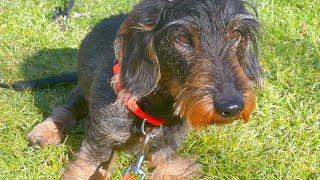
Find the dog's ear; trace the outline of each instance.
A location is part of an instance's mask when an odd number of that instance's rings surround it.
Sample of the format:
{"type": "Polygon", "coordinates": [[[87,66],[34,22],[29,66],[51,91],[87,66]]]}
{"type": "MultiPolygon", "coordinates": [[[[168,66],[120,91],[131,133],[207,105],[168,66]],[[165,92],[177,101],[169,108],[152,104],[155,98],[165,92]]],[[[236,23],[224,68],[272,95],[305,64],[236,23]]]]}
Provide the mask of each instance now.
{"type": "Polygon", "coordinates": [[[239,59],[241,59],[240,63],[243,68],[245,73],[247,77],[253,81],[258,87],[261,87],[263,83],[262,78],[262,69],[257,55],[258,51],[256,46],[256,42],[249,39],[248,39],[241,41],[239,46],[238,47],[238,55],[239,59]]]}
{"type": "Polygon", "coordinates": [[[258,87],[261,87],[263,83],[262,76],[262,68],[261,68],[259,60],[256,54],[257,52],[254,50],[249,50],[247,57],[244,61],[242,65],[245,67],[245,72],[250,79],[253,80],[258,87]]]}
{"type": "Polygon", "coordinates": [[[262,86],[262,71],[258,57],[258,49],[257,40],[259,35],[260,23],[257,17],[247,14],[241,14],[233,18],[237,25],[242,27],[237,31],[239,31],[242,36],[243,34],[243,36],[238,46],[237,53],[238,56],[241,61],[240,62],[241,66],[243,67],[244,71],[249,78],[254,82],[255,82],[258,87],[262,86]]]}
{"type": "Polygon", "coordinates": [[[121,67],[119,79],[123,88],[122,90],[125,91],[126,96],[131,96],[138,99],[149,94],[155,89],[160,78],[160,67],[154,47],[154,30],[159,20],[159,10],[151,7],[140,11],[139,8],[134,9],[123,22],[118,32],[115,44],[116,57],[120,63],[121,67]]]}

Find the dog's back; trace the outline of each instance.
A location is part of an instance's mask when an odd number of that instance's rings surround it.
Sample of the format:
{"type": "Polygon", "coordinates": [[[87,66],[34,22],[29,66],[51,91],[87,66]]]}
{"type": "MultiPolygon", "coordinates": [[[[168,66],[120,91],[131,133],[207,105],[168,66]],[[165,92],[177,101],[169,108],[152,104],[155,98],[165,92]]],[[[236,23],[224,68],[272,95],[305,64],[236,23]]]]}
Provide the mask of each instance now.
{"type": "Polygon", "coordinates": [[[112,67],[115,61],[114,47],[114,43],[119,27],[126,17],[123,13],[119,15],[113,16],[102,20],[99,24],[97,24],[81,43],[78,55],[78,63],[79,82],[84,93],[87,95],[88,93],[94,78],[98,78],[96,76],[104,75],[108,75],[109,79],[113,76],[112,67]]]}

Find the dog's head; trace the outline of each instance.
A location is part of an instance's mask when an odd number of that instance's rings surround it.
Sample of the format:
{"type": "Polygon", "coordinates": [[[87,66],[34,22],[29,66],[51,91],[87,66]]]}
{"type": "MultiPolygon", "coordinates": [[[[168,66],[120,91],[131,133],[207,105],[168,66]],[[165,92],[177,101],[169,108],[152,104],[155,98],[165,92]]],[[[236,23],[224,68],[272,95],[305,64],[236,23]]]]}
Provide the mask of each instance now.
{"type": "Polygon", "coordinates": [[[174,109],[176,114],[187,120],[195,129],[211,124],[227,123],[239,118],[247,120],[255,107],[254,84],[261,85],[261,71],[256,54],[256,41],[259,25],[257,18],[246,10],[244,2],[239,0],[145,0],[135,7],[123,23],[118,33],[115,45],[116,56],[121,62],[121,70],[119,78],[124,88],[119,94],[119,98],[123,100],[130,98],[140,99],[152,92],[158,86],[169,93],[175,100],[174,109]]]}

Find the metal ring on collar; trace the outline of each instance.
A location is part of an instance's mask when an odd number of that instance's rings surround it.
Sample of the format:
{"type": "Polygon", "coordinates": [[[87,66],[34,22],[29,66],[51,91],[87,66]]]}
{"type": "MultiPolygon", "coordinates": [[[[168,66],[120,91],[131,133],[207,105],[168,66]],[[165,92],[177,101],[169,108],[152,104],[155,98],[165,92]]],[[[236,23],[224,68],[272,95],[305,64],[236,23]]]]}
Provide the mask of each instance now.
{"type": "MultiPolygon", "coordinates": [[[[147,132],[146,134],[145,127],[146,120],[143,120],[141,127],[142,132],[146,137],[148,134],[147,132]]],[[[164,126],[160,125],[156,132],[153,134],[151,134],[151,138],[152,138],[158,135],[162,129],[163,127],[164,126]]]]}

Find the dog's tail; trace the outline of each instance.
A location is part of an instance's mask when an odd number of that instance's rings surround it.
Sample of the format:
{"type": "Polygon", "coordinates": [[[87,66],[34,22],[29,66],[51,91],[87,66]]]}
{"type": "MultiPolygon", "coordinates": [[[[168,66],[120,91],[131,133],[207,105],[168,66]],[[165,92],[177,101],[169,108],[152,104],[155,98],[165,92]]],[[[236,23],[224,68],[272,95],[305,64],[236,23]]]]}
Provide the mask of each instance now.
{"type": "Polygon", "coordinates": [[[18,91],[28,90],[41,89],[47,88],[56,85],[70,84],[77,83],[78,81],[78,73],[76,72],[71,72],[67,73],[63,73],[58,75],[41,78],[32,80],[22,81],[17,82],[12,84],[0,83],[0,88],[4,88],[11,89],[18,91]]]}

